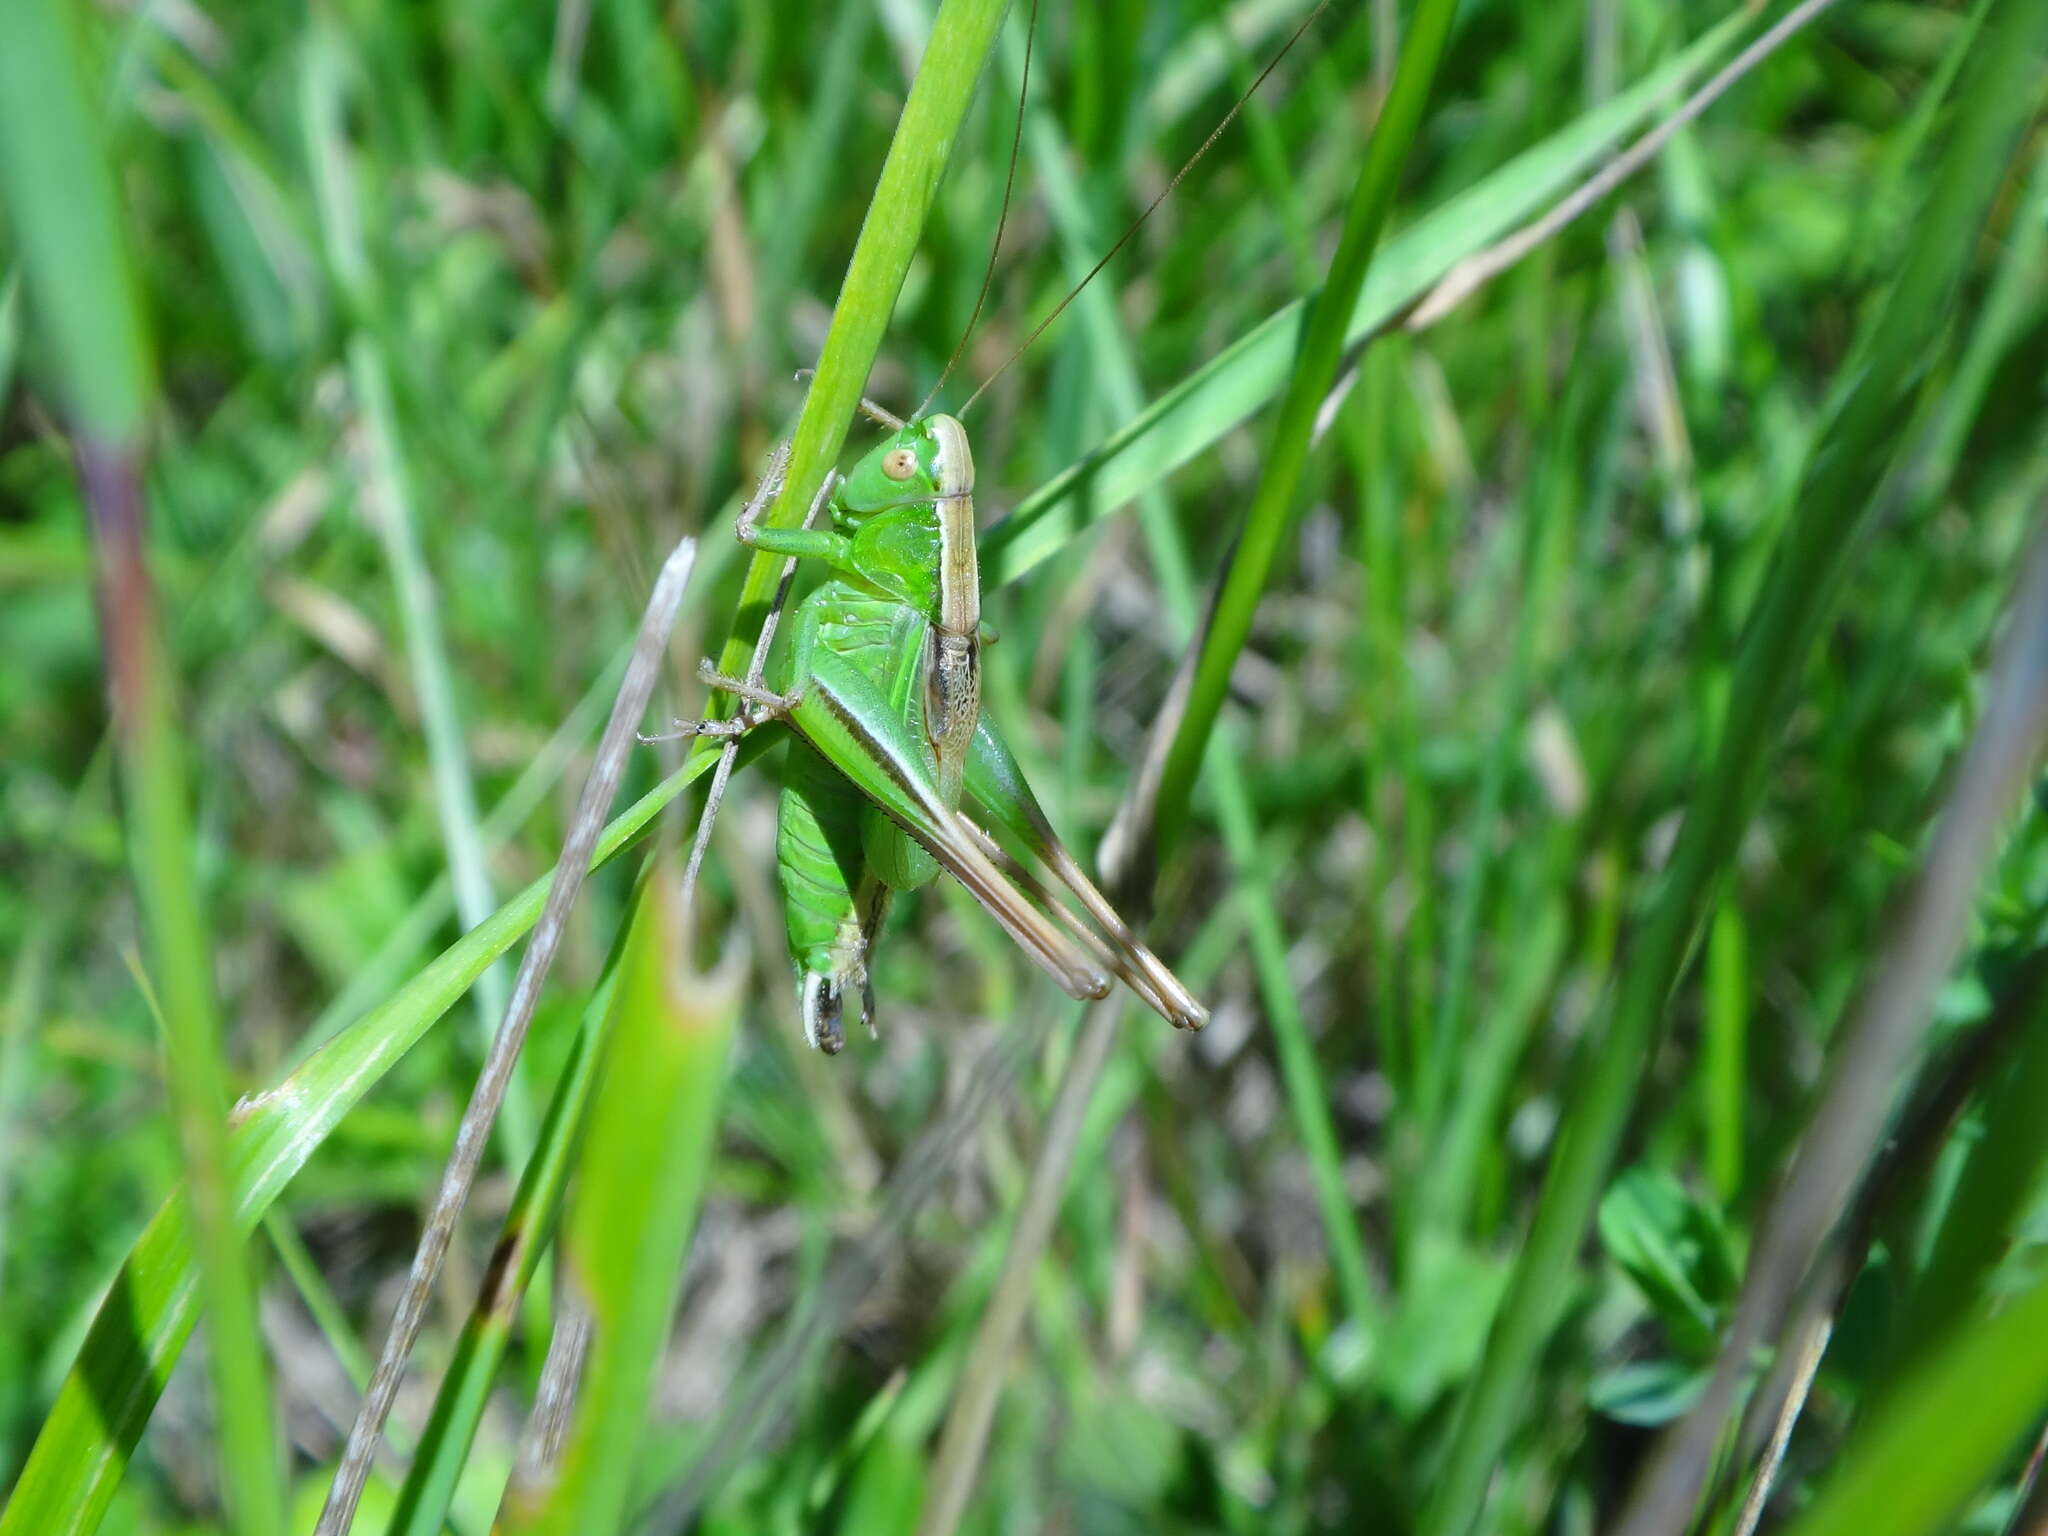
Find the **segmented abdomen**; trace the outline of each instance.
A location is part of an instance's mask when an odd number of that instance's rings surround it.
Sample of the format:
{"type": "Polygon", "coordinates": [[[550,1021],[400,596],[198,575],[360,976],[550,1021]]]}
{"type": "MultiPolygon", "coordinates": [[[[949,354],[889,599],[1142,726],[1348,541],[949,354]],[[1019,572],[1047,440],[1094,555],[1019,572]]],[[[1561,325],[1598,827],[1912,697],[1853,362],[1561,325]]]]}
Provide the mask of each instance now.
{"type": "Polygon", "coordinates": [[[861,902],[866,875],[861,831],[862,795],[800,739],[791,739],[784,771],[777,835],[778,863],[791,953],[801,970],[853,979],[864,966],[861,902]]]}

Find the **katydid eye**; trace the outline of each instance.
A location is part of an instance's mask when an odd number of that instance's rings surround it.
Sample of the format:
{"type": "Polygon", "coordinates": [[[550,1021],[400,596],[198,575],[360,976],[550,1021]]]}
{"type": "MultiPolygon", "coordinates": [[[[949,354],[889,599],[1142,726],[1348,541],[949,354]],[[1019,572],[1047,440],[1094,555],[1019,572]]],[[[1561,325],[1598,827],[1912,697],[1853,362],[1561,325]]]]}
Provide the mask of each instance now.
{"type": "Polygon", "coordinates": [[[918,470],[918,459],[910,448],[896,448],[884,456],[882,463],[884,473],[893,480],[902,481],[910,479],[918,470]]]}

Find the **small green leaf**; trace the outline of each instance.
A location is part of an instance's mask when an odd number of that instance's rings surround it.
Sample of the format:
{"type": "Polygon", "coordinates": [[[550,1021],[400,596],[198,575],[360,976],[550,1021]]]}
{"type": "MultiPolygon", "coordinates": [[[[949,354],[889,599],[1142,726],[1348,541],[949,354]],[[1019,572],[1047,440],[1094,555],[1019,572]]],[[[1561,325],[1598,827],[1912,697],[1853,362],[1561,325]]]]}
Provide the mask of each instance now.
{"type": "Polygon", "coordinates": [[[1619,1423],[1648,1428],[1668,1423],[1689,1409],[1708,1379],[1708,1369],[1671,1359],[1632,1362],[1609,1370],[1594,1378],[1588,1397],[1593,1410],[1619,1423]]]}
{"type": "Polygon", "coordinates": [[[1680,1351],[1696,1359],[1712,1355],[1721,1309],[1733,1295],[1736,1273],[1729,1239],[1712,1212],[1689,1196],[1682,1185],[1668,1173],[1639,1166],[1625,1171],[1610,1188],[1599,1209],[1598,1224],[1605,1250],[1633,1281],[1680,1351]]]}
{"type": "Polygon", "coordinates": [[[1381,1388],[1398,1411],[1411,1420],[1419,1418],[1448,1388],[1466,1379],[1478,1357],[1507,1278],[1507,1265],[1437,1231],[1418,1237],[1402,1290],[1403,1306],[1389,1329],[1377,1371],[1381,1388]]]}

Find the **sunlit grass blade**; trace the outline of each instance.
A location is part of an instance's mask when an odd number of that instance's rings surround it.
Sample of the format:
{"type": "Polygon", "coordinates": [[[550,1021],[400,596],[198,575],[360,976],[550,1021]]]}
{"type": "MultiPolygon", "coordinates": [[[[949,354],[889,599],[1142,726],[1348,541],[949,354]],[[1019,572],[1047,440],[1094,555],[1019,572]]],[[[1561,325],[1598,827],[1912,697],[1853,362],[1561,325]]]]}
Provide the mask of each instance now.
{"type": "Polygon", "coordinates": [[[1941,337],[1960,280],[2035,94],[2025,79],[2048,14],[2014,2],[1993,16],[1899,282],[1869,313],[1810,453],[1765,586],[1749,616],[1714,760],[1698,782],[1661,886],[1616,979],[1616,992],[1585,1074],[1561,1125],[1533,1224],[1480,1366],[1460,1405],[1449,1456],[1422,1529],[1434,1536],[1460,1536],[1478,1521],[1495,1462],[1532,1390],[1531,1372],[1568,1288],[1580,1241],[1631,1113],[1666,1002],[1712,894],[1727,869],[1812,646],[1831,613],[1885,471],[1898,449],[1895,431],[1941,337]]]}
{"type": "MultiPolygon", "coordinates": [[[[838,459],[981,72],[995,39],[1009,0],[944,0],[934,22],[861,228],[793,437],[785,482],[762,525],[795,528],[838,459]]],[[[719,669],[731,675],[743,665],[780,574],[781,559],[761,552],[749,564],[739,599],[739,620],[719,655],[719,669]]]]}
{"type": "Polygon", "coordinates": [[[558,1482],[538,1509],[506,1508],[502,1528],[597,1536],[621,1529],[657,1364],[661,1361],[715,1138],[744,968],[736,955],[708,976],[697,972],[675,877],[656,872],[643,885],[620,962],[608,1042],[562,1234],[563,1285],[576,1287],[591,1313],[589,1360],[558,1482]]]}

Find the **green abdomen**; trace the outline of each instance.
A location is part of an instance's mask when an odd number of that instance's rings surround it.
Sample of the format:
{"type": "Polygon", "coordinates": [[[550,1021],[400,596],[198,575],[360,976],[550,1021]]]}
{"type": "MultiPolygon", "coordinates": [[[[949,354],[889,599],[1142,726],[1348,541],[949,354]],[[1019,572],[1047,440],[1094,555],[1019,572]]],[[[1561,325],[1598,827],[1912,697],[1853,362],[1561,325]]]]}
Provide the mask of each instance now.
{"type": "MultiPolygon", "coordinates": [[[[866,951],[892,890],[912,889],[933,879],[939,867],[933,857],[802,740],[792,741],[785,769],[778,828],[778,863],[791,951],[800,969],[853,984],[865,982],[866,951]]],[[[893,599],[879,598],[837,580],[828,580],[806,597],[800,616],[815,620],[818,644],[841,663],[856,666],[908,724],[913,739],[924,740],[920,665],[930,621],[893,599]]]]}

